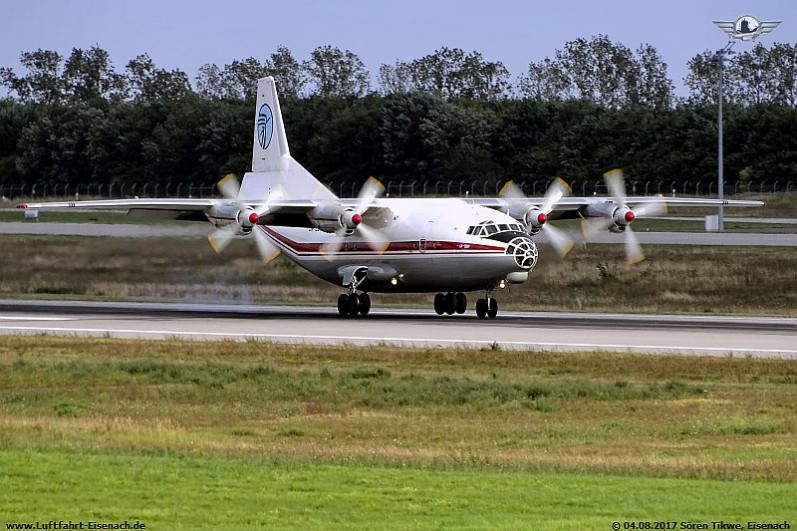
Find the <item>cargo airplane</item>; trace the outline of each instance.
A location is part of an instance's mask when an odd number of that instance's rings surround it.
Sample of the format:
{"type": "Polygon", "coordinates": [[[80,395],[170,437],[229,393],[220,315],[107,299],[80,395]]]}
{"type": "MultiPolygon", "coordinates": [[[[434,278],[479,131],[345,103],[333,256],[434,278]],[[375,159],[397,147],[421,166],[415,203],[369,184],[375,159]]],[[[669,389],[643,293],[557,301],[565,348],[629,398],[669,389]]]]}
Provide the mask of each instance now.
{"type": "MultiPolygon", "coordinates": [[[[630,225],[636,218],[665,211],[662,197],[625,197],[620,171],[609,172],[605,177],[612,197],[569,197],[569,187],[561,180],[555,180],[543,198],[526,198],[515,184],[508,183],[498,198],[382,198],[384,188],[375,178],[368,179],[356,199],[339,199],[291,156],[274,80],[269,77],[258,80],[253,141],[252,171],[245,174],[241,183],[231,174],[217,184],[223,198],[154,198],[27,203],[17,208],[54,209],[64,208],[125,209],[132,213],[185,220],[208,221],[216,227],[208,238],[214,251],[221,252],[235,237],[253,237],[262,258],[268,263],[281,254],[320,278],[344,289],[336,304],[341,316],[367,315],[372,307],[369,293],[434,292],[434,309],[437,314],[464,314],[469,304],[465,292],[484,292],[475,304],[478,318],[495,318],[499,310],[494,291],[509,284],[525,282],[538,262],[538,248],[532,236],[543,234],[561,256],[572,248],[572,238],[548,223],[549,219],[583,218],[588,234],[601,230],[625,233],[627,259],[633,263],[644,258],[630,225]]],[[[760,206],[762,202],[675,198],[666,200],[677,204],[760,206]]]]}

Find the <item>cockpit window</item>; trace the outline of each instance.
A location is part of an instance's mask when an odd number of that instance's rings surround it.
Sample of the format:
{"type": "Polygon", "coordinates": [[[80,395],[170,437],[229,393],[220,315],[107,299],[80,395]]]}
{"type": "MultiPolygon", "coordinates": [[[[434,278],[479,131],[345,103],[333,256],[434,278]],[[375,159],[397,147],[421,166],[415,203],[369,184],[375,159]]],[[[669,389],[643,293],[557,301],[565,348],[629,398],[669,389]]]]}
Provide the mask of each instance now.
{"type": "Polygon", "coordinates": [[[466,233],[475,236],[489,236],[498,232],[515,231],[523,232],[523,228],[518,224],[495,224],[489,221],[484,221],[476,225],[468,227],[466,233]]]}

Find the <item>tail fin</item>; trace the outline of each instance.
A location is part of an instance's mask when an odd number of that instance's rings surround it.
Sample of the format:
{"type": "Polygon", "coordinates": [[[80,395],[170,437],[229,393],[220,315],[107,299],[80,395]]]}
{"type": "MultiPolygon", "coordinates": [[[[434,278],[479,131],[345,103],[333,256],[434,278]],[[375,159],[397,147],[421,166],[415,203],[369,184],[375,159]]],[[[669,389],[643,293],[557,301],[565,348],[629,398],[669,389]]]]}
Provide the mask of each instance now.
{"type": "Polygon", "coordinates": [[[270,77],[258,79],[253,146],[252,171],[245,175],[239,193],[239,199],[261,199],[269,196],[273,190],[280,189],[288,199],[329,200],[337,197],[295,160],[291,157],[289,149],[274,79],[270,77]]]}
{"type": "Polygon", "coordinates": [[[253,149],[252,172],[284,171],[288,169],[290,158],[290,154],[274,80],[271,76],[258,80],[253,149]]]}

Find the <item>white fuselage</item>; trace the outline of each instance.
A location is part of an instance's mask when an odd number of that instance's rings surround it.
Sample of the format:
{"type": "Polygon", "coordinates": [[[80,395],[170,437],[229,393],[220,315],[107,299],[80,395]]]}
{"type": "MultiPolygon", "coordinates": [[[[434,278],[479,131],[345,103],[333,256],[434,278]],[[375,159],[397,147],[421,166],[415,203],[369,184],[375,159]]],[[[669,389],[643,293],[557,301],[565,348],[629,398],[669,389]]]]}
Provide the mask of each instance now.
{"type": "Polygon", "coordinates": [[[287,257],[322,279],[343,286],[345,270],[354,267],[368,267],[368,276],[360,287],[365,291],[394,292],[471,291],[495,287],[509,275],[524,277],[533,267],[537,256],[536,247],[516,220],[496,210],[468,204],[458,199],[380,199],[363,216],[363,223],[378,231],[385,240],[385,249],[377,251],[355,233],[342,237],[314,228],[259,226],[287,257]],[[322,246],[334,238],[342,238],[342,245],[334,253],[324,253],[322,246]]]}

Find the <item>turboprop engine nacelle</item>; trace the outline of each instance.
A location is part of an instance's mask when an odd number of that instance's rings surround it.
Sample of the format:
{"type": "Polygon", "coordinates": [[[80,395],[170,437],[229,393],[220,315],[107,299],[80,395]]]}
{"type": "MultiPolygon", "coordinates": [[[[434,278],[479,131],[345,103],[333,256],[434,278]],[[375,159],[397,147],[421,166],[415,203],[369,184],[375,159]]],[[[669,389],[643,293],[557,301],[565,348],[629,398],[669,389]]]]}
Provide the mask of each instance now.
{"type": "Polygon", "coordinates": [[[351,234],[362,221],[362,216],[352,208],[342,209],[336,206],[325,206],[314,209],[308,216],[313,226],[324,232],[331,233],[335,233],[345,228],[347,234],[351,234]]]}
{"type": "Polygon", "coordinates": [[[531,235],[536,235],[540,231],[542,227],[548,220],[548,216],[537,207],[532,207],[528,208],[517,209],[509,208],[507,214],[525,225],[527,232],[531,235]]]}
{"type": "Polygon", "coordinates": [[[253,226],[257,224],[259,220],[258,214],[252,209],[248,207],[241,208],[241,206],[236,204],[222,204],[211,207],[206,213],[206,217],[218,228],[226,227],[235,224],[239,224],[239,234],[247,234],[251,232],[253,226]]]}
{"type": "Polygon", "coordinates": [[[608,227],[609,231],[615,233],[620,233],[624,232],[626,228],[635,218],[634,212],[628,207],[624,205],[619,206],[609,203],[604,204],[590,205],[585,209],[584,214],[588,217],[609,218],[612,222],[608,227]]]}

